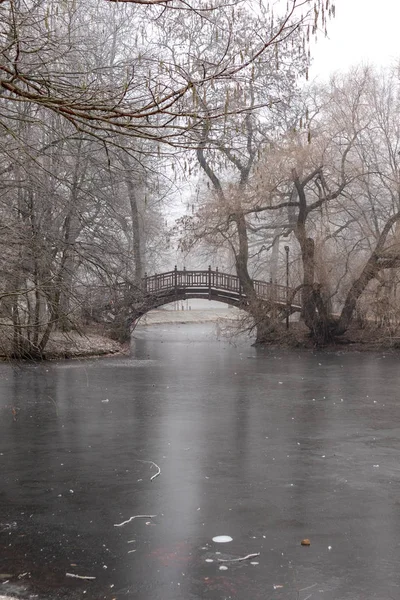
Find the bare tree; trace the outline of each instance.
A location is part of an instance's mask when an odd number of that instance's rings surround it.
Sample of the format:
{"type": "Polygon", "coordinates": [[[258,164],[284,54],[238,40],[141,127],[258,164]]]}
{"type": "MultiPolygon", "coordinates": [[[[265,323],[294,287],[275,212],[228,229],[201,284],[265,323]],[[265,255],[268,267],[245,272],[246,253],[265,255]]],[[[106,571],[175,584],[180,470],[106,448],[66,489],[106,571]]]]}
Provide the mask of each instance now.
{"type": "Polygon", "coordinates": [[[62,4],[53,0],[22,1],[4,0],[0,5],[0,82],[1,96],[13,102],[31,102],[64,117],[77,128],[112,140],[121,129],[133,136],[179,144],[183,133],[194,126],[191,120],[204,116],[216,118],[226,113],[225,98],[205,112],[197,101],[204,85],[238,79],[252,69],[252,64],[266,53],[277,48],[301,28],[305,40],[311,28],[315,31],[320,24],[325,27],[326,19],[335,12],[329,1],[291,0],[281,14],[275,15],[266,4],[249,0],[230,3],[219,0],[205,8],[202,2],[156,1],[114,2],[106,1],[76,2],[68,1],[62,4]],[[173,41],[174,33],[185,27],[202,33],[204,43],[197,54],[188,61],[184,54],[190,47],[177,48],[173,41]],[[242,41],[242,19],[235,18],[237,12],[246,13],[252,23],[252,37],[246,39],[246,58],[238,58],[237,49],[242,41]],[[118,26],[111,50],[112,56],[103,52],[110,22],[118,26]],[[171,43],[159,50],[159,43],[167,31],[171,43]],[[91,59],[94,55],[102,58],[95,67],[91,59]]]}
{"type": "Polygon", "coordinates": [[[319,91],[312,115],[308,114],[299,129],[283,138],[261,159],[254,182],[254,194],[247,207],[248,216],[262,215],[261,230],[269,226],[276,214],[280,215],[280,224],[286,236],[293,235],[299,246],[302,269],[302,278],[298,288],[302,296],[302,316],[316,343],[325,343],[344,333],[351,324],[358,301],[370,283],[380,277],[383,271],[391,269],[392,278],[399,261],[398,232],[399,211],[398,118],[397,81],[393,73],[377,73],[367,68],[360,68],[344,76],[336,77],[327,89],[319,91]],[[328,275],[322,276],[329,246],[334,250],[335,264],[328,275]]]}
{"type": "MultiPolygon", "coordinates": [[[[263,147],[270,145],[284,132],[293,127],[297,119],[295,98],[299,96],[296,80],[307,72],[308,56],[302,51],[293,54],[293,46],[301,46],[301,32],[294,32],[289,42],[254,60],[250,71],[242,74],[240,80],[212,83],[203,87],[196,100],[202,111],[201,128],[195,128],[191,137],[197,136],[196,158],[200,174],[209,182],[212,191],[204,204],[197,207],[198,211],[196,215],[180,220],[186,236],[183,244],[186,249],[202,239],[230,249],[234,266],[254,316],[257,320],[258,340],[262,338],[271,325],[266,311],[262,319],[258,300],[254,291],[250,263],[249,230],[245,208],[250,189],[249,183],[254,165],[263,147]],[[225,98],[226,114],[220,119],[213,118],[214,107],[220,103],[221,98],[225,98]]],[[[243,11],[237,18],[241,18],[242,28],[241,44],[235,49],[245,63],[249,58],[247,54],[255,25],[243,11]]],[[[194,57],[200,53],[195,49],[204,43],[200,36],[195,37],[187,33],[194,57]]]]}

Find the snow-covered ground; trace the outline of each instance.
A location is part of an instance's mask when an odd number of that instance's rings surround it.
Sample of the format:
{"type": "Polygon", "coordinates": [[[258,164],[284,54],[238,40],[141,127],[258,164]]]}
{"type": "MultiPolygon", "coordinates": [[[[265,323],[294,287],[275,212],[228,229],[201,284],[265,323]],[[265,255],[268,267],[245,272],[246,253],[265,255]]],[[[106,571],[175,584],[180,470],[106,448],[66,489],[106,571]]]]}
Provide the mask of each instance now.
{"type": "Polygon", "coordinates": [[[218,310],[153,310],[141,318],[140,325],[149,325],[167,323],[193,323],[216,322],[222,319],[236,320],[242,312],[235,308],[228,309],[223,308],[218,310]]]}

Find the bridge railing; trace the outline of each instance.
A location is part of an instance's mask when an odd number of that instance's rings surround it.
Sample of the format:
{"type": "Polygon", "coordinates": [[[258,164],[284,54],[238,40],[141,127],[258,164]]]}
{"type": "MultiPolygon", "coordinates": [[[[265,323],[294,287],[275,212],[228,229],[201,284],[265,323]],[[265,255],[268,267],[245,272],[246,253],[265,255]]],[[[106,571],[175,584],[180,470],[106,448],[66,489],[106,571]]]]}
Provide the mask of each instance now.
{"type": "Polygon", "coordinates": [[[168,291],[176,289],[189,288],[220,289],[234,292],[241,294],[242,292],[240,282],[238,277],[234,275],[220,272],[216,269],[215,271],[209,269],[207,270],[193,270],[189,271],[185,270],[180,271],[176,270],[147,277],[144,280],[144,290],[148,293],[155,293],[163,291],[168,291]]]}
{"type": "Polygon", "coordinates": [[[145,292],[150,293],[155,293],[161,291],[173,290],[176,286],[176,271],[171,271],[166,273],[156,274],[152,276],[145,277],[143,281],[143,285],[145,292]]]}
{"type": "Polygon", "coordinates": [[[285,286],[265,282],[257,280],[253,280],[254,289],[257,297],[264,298],[280,304],[284,304],[287,300],[287,296],[288,288],[285,286]]]}
{"type": "Polygon", "coordinates": [[[239,295],[244,294],[240,282],[239,277],[234,275],[220,272],[217,270],[214,272],[212,272],[212,287],[219,289],[226,290],[238,293],[239,295]]]}
{"type": "MultiPolygon", "coordinates": [[[[143,278],[143,287],[146,293],[155,294],[162,292],[176,291],[188,288],[194,289],[223,290],[236,294],[240,297],[245,295],[238,276],[213,270],[211,270],[211,266],[208,270],[177,270],[177,267],[172,271],[143,278]]],[[[288,289],[284,286],[265,282],[257,280],[253,280],[254,289],[257,296],[278,303],[282,304],[286,303],[288,289]]]]}

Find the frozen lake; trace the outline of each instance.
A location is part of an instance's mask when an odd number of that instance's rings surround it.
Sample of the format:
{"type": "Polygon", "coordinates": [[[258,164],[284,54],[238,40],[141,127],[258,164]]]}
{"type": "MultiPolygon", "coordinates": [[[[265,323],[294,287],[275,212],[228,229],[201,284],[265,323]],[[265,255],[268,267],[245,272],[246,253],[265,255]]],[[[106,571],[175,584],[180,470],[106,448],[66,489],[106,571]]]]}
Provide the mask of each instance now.
{"type": "Polygon", "coordinates": [[[248,340],[234,344],[215,338],[215,325],[164,325],[136,329],[132,357],[13,366],[0,363],[0,592],[19,598],[59,599],[216,600],[385,600],[400,598],[400,373],[398,356],[378,354],[344,354],[256,350],[248,340]],[[215,536],[229,536],[233,541],[212,541],[215,536]],[[300,545],[303,537],[311,540],[309,548],[300,545]],[[243,561],[231,561],[251,554],[259,555],[243,561]]]}

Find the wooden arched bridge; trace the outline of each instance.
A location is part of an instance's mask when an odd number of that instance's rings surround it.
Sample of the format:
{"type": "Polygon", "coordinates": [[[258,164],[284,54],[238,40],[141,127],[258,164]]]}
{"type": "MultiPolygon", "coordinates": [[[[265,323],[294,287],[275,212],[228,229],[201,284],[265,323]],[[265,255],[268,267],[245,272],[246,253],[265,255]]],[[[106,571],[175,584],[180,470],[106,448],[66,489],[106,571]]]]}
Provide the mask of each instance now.
{"type": "MultiPolygon", "coordinates": [[[[206,299],[221,302],[244,309],[249,305],[248,300],[243,290],[238,276],[221,272],[217,268],[213,271],[210,266],[207,270],[178,270],[176,266],[172,271],[145,277],[142,282],[142,298],[134,308],[136,318],[155,308],[178,300],[195,299],[206,299]]],[[[293,288],[257,280],[253,280],[253,285],[256,296],[267,303],[272,307],[280,308],[292,312],[299,311],[302,307],[297,303],[291,303],[290,300],[293,296],[293,288]]]]}

